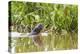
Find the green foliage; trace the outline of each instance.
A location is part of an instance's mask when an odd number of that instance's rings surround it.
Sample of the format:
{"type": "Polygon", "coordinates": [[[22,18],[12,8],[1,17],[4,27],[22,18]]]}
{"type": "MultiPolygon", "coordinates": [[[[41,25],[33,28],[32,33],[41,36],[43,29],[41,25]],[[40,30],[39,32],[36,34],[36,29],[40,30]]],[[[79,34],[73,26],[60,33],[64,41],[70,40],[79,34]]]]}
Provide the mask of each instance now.
{"type": "Polygon", "coordinates": [[[51,27],[55,28],[55,27],[59,30],[64,29],[68,31],[75,30],[76,30],[77,33],[78,28],[77,30],[78,24],[77,25],[78,21],[77,23],[78,19],[77,13],[78,15],[77,8],[78,10],[77,5],[71,5],[57,4],[42,3],[36,3],[32,2],[34,3],[30,2],[20,2],[14,1],[12,2],[11,3],[11,15],[12,23],[14,24],[21,25],[19,24],[27,25],[31,30],[33,28],[35,24],[42,23],[44,24],[45,28],[51,28],[51,27]]]}
{"type": "MultiPolygon", "coordinates": [[[[77,48],[77,37],[78,33],[77,35],[78,27],[78,6],[76,5],[60,4],[57,4],[43,3],[27,2],[13,1],[11,1],[11,7],[10,11],[11,13],[11,17],[8,18],[11,19],[11,23],[14,28],[12,31],[15,30],[13,31],[24,32],[22,33],[27,32],[29,32],[34,28],[36,24],[41,23],[45,26],[44,27],[43,31],[49,31],[49,34],[51,34],[47,37],[43,37],[43,41],[47,46],[48,44],[48,50],[61,49],[68,49],[77,48]],[[75,31],[74,32],[74,33],[71,32],[75,31]]],[[[39,48],[37,47],[33,45],[33,44],[29,46],[26,46],[25,44],[27,44],[29,40],[31,43],[32,43],[31,39],[25,38],[23,38],[19,39],[21,38],[17,39],[18,42],[19,40],[21,44],[22,43],[25,43],[24,44],[25,46],[21,45],[23,46],[16,46],[16,52],[22,52],[37,51],[42,51],[45,49],[39,48]],[[22,51],[19,51],[19,47],[21,50],[22,51]],[[22,42],[21,41],[24,41],[22,42]]]]}

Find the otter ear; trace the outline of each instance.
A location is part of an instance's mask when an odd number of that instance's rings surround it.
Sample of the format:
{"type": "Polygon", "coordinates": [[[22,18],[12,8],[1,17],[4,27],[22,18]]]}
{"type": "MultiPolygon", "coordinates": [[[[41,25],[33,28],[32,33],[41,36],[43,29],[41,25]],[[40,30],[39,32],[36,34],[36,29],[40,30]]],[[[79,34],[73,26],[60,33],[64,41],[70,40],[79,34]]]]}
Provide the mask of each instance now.
{"type": "Polygon", "coordinates": [[[34,26],[36,27],[32,30],[33,32],[40,31],[43,29],[43,25],[41,24],[36,25],[38,26],[34,26]]]}
{"type": "Polygon", "coordinates": [[[43,29],[43,25],[42,24],[38,24],[37,28],[41,29],[42,30],[43,29]]]}

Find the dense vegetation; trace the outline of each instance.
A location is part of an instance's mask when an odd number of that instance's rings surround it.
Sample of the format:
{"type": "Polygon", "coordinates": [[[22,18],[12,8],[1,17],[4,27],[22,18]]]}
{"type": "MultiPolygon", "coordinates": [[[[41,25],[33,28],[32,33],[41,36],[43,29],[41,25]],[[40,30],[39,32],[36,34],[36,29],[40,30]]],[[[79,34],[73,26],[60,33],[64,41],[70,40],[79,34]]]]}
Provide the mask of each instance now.
{"type": "MultiPolygon", "coordinates": [[[[44,26],[43,32],[48,31],[49,31],[49,35],[48,37],[44,37],[42,38],[45,43],[48,48],[48,50],[61,49],[70,49],[77,48],[77,37],[78,33],[77,35],[78,31],[78,9],[77,5],[63,4],[57,4],[43,3],[27,2],[11,1],[13,2],[8,3],[10,4],[9,7],[10,10],[9,11],[10,15],[9,13],[9,19],[10,27],[11,31],[15,31],[24,33],[29,32],[39,23],[42,23],[44,26]]],[[[18,41],[16,42],[24,43],[25,46],[22,45],[22,47],[20,46],[16,46],[16,50],[17,52],[21,52],[34,51],[42,51],[45,50],[41,48],[41,49],[35,46],[34,45],[34,44],[30,46],[26,46],[27,42],[30,41],[31,43],[31,39],[27,38],[20,38],[16,40],[18,41]],[[23,49],[20,51],[19,50],[19,49],[23,49]]]]}

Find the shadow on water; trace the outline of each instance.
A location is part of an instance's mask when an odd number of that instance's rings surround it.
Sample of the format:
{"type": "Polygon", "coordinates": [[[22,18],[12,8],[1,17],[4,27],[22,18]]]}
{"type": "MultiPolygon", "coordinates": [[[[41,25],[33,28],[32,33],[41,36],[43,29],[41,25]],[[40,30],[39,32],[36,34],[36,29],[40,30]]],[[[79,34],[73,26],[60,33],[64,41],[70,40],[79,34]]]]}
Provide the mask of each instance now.
{"type": "MultiPolygon", "coordinates": [[[[16,38],[16,43],[15,48],[16,52],[20,53],[21,51],[21,53],[24,52],[29,52],[42,51],[47,51],[58,50],[62,50],[73,49],[77,49],[78,40],[78,36],[77,33],[73,32],[75,33],[71,33],[69,32],[60,34],[58,33],[53,32],[49,32],[48,36],[41,36],[41,40],[43,41],[44,47],[39,47],[34,45],[34,43],[33,43],[31,38],[25,37],[27,38],[22,37],[20,38],[16,38]]],[[[13,38],[13,40],[14,40],[14,39],[13,38]]]]}

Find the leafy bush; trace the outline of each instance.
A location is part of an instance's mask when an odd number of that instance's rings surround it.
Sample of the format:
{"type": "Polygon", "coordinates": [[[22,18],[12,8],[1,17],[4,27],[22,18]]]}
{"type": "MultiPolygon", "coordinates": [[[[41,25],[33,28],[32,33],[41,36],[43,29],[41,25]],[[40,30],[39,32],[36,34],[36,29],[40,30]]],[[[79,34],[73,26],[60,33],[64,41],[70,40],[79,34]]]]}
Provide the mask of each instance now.
{"type": "Polygon", "coordinates": [[[75,30],[77,33],[78,28],[77,30],[78,24],[77,25],[78,21],[77,23],[78,19],[77,13],[78,15],[77,8],[78,10],[77,5],[71,5],[65,4],[67,5],[61,4],[56,4],[42,3],[36,3],[32,2],[34,3],[30,2],[20,2],[14,1],[12,2],[11,3],[11,16],[12,24],[16,25],[14,24],[16,24],[20,26],[22,23],[24,26],[28,26],[26,27],[31,29],[30,30],[37,24],[39,23],[43,23],[45,27],[45,29],[49,28],[53,28],[51,27],[55,28],[55,26],[57,30],[66,29],[64,30],[70,31],[75,30]]]}

